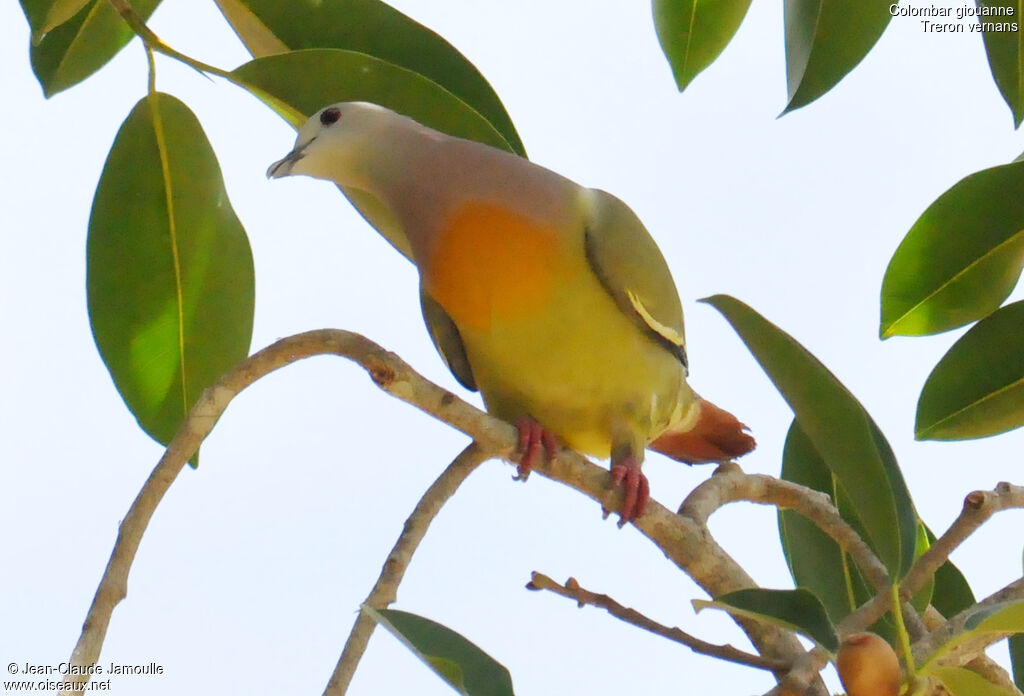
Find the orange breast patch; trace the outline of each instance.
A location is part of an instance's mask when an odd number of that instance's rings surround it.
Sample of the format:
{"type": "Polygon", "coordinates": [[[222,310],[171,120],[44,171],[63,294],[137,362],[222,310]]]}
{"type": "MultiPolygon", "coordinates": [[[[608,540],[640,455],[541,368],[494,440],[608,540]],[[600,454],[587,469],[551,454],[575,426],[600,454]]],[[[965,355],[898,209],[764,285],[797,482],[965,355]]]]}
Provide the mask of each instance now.
{"type": "Polygon", "coordinates": [[[510,319],[537,312],[550,295],[555,278],[558,236],[555,229],[547,227],[494,203],[470,202],[459,207],[444,221],[427,267],[423,271],[424,281],[429,292],[458,324],[486,331],[495,319],[510,319]]]}

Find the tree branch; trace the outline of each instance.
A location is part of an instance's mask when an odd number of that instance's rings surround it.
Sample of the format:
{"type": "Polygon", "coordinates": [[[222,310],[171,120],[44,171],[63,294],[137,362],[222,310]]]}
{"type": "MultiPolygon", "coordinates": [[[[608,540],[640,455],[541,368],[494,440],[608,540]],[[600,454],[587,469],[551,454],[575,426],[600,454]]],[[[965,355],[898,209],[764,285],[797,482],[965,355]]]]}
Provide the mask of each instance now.
{"type": "MultiPolygon", "coordinates": [[[[70,661],[77,666],[96,663],[113,609],[127,594],[127,577],[142,536],[155,509],[178,473],[213,427],[228,403],[242,390],[258,378],[285,365],[313,355],[333,354],[349,358],[365,368],[379,388],[460,430],[475,440],[487,457],[500,457],[515,461],[516,431],[512,426],[491,417],[416,373],[402,359],[356,333],[325,329],[285,338],[251,356],[203,392],[124,518],[110,560],[102,578],[70,661]]],[[[646,513],[633,524],[672,561],[712,596],[756,585],[748,574],[715,542],[705,526],[688,517],[677,515],[652,500],[646,513]]],[[[553,460],[536,465],[534,471],[575,488],[608,509],[617,509],[622,502],[623,488],[608,489],[608,472],[571,451],[562,449],[553,460]]],[[[793,634],[757,622],[740,619],[739,623],[766,659],[789,662],[805,652],[793,634]]],[[[820,679],[813,686],[813,694],[826,694],[820,679]]]]}
{"type": "Polygon", "coordinates": [[[880,592],[888,592],[889,584],[888,572],[876,555],[853,528],[843,519],[827,494],[795,483],[759,474],[747,474],[735,463],[729,462],[720,466],[713,476],[697,486],[682,503],[678,512],[705,526],[712,513],[727,503],[741,501],[771,505],[781,509],[790,509],[809,519],[851,556],[866,578],[880,592]]]}
{"type": "MultiPolygon", "coordinates": [[[[465,480],[488,456],[476,443],[471,443],[450,464],[426,491],[406,521],[403,530],[383,565],[380,576],[363,604],[376,609],[385,609],[396,600],[398,587],[415,551],[425,535],[430,524],[443,506],[465,480]]],[[[341,696],[345,694],[377,622],[362,610],[354,624],[338,662],[324,692],[324,696],[341,696]]]]}
{"type": "MultiPolygon", "coordinates": [[[[925,638],[913,644],[915,658],[919,663],[933,659],[933,655],[956,636],[963,632],[968,619],[982,609],[1007,602],[1024,600],[1024,576],[1014,581],[972,606],[965,609],[947,621],[943,626],[932,632],[925,638]]],[[[1001,640],[1009,634],[988,634],[975,640],[969,641],[949,651],[942,651],[941,660],[943,664],[964,665],[980,655],[986,646],[1001,640]]]]}
{"type": "Polygon", "coordinates": [[[997,512],[1003,510],[1024,507],[1024,487],[1016,486],[1006,482],[1001,482],[991,491],[974,491],[965,497],[961,513],[942,536],[924,553],[915,562],[901,584],[901,597],[908,598],[914,595],[948,559],[951,553],[985,522],[997,512]]]}
{"type": "Polygon", "coordinates": [[[820,648],[815,648],[799,656],[795,661],[791,669],[780,679],[778,684],[768,691],[764,696],[793,696],[813,693],[811,690],[820,678],[819,673],[828,661],[825,651],[820,648]]]}
{"type": "MultiPolygon", "coordinates": [[[[780,509],[790,509],[810,520],[848,553],[877,592],[876,596],[838,626],[841,635],[862,630],[876,620],[891,607],[891,588],[887,569],[854,529],[843,518],[827,494],[794,483],[763,475],[747,474],[735,463],[729,462],[719,467],[713,476],[696,487],[679,508],[679,513],[703,525],[716,510],[728,503],[740,501],[772,505],[780,509]]],[[[794,662],[793,667],[783,680],[782,686],[791,693],[805,693],[829,658],[823,651],[812,651],[805,657],[794,662]]],[[[927,629],[919,614],[907,600],[902,605],[902,614],[913,637],[918,640],[927,635],[927,629]]]]}
{"type": "Polygon", "coordinates": [[[653,620],[634,609],[625,607],[606,594],[597,594],[582,588],[574,578],[570,578],[563,586],[544,574],[534,571],[531,580],[526,586],[529,590],[547,590],[576,601],[579,607],[589,604],[604,609],[609,613],[619,619],[650,632],[686,646],[695,652],[743,665],[778,673],[788,668],[790,664],[777,660],[772,660],[740,650],[731,645],[719,645],[706,642],[676,627],[668,627],[653,620]]]}
{"type": "MultiPolygon", "coordinates": [[[[1024,488],[1003,482],[998,484],[993,491],[976,491],[966,495],[961,513],[945,533],[923,554],[915,561],[901,585],[900,596],[905,601],[916,593],[948,558],[949,554],[995,513],[1007,509],[1024,507],[1024,488]]],[[[842,632],[854,632],[863,630],[881,617],[889,609],[890,603],[888,596],[878,594],[843,620],[837,628],[842,632]]],[[[922,633],[912,629],[912,634],[916,641],[913,647],[918,662],[963,628],[962,619],[956,626],[946,621],[944,629],[937,626],[933,630],[922,633]]],[[[990,598],[967,609],[959,615],[963,619],[983,605],[994,600],[990,598]]],[[[1012,589],[1016,583],[1012,584],[992,596],[1014,598],[1012,589]]],[[[972,654],[984,662],[984,656],[976,649],[962,651],[965,656],[972,654]]],[[[939,614],[933,610],[928,623],[936,623],[939,614]]],[[[1016,598],[1024,598],[1023,590],[1016,598]]]]}
{"type": "MultiPolygon", "coordinates": [[[[117,540],[85,620],[82,632],[70,658],[71,664],[79,666],[95,664],[98,659],[113,610],[127,595],[127,578],[143,534],[157,506],[184,465],[194,454],[232,399],[245,388],[263,376],[295,361],[316,355],[333,354],[349,358],[363,366],[378,386],[403,400],[412,401],[423,410],[450,423],[465,433],[470,422],[490,445],[487,456],[508,455],[514,446],[514,427],[487,417],[478,410],[416,374],[401,359],[360,335],[345,331],[325,329],[307,332],[283,339],[247,358],[204,391],[186,418],[120,524],[117,540]]],[[[62,685],[62,694],[66,694],[88,681],[88,674],[68,676],[62,685]]]]}

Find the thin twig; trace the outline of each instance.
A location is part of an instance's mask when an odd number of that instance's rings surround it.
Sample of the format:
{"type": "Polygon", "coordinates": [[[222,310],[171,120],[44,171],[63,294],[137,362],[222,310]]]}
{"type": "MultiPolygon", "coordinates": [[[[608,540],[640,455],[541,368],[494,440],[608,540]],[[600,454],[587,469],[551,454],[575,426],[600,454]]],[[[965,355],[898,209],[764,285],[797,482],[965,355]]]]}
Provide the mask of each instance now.
{"type": "Polygon", "coordinates": [[[889,584],[888,572],[875,553],[843,518],[827,494],[795,483],[759,474],[748,474],[732,461],[719,466],[713,476],[700,484],[690,493],[679,508],[679,514],[690,517],[705,526],[712,513],[726,504],[739,501],[771,505],[781,509],[790,509],[805,517],[833,539],[845,552],[849,553],[866,578],[878,592],[888,592],[889,584]]]}
{"type": "MultiPolygon", "coordinates": [[[[383,565],[380,576],[363,604],[376,609],[385,609],[396,600],[398,587],[417,548],[424,537],[429,526],[442,507],[464,481],[489,455],[475,443],[471,443],[449,465],[426,491],[406,521],[403,530],[383,565]]],[[[375,620],[361,610],[354,624],[335,669],[324,691],[324,696],[341,696],[345,694],[376,625],[375,620]]]]}
{"type": "Polygon", "coordinates": [[[686,646],[696,652],[724,660],[760,669],[776,672],[788,669],[789,663],[782,661],[769,659],[740,650],[731,645],[721,645],[709,643],[681,630],[677,627],[669,627],[661,624],[633,609],[625,607],[606,594],[598,594],[587,590],[579,585],[575,578],[570,578],[564,585],[560,585],[551,578],[534,570],[530,581],[526,586],[529,590],[547,590],[564,597],[575,600],[580,608],[587,604],[604,609],[616,618],[653,633],[686,646]]]}
{"type": "Polygon", "coordinates": [[[819,673],[828,661],[827,653],[822,648],[815,648],[810,651],[798,656],[789,672],[783,676],[779,683],[767,692],[764,696],[792,696],[810,694],[816,682],[820,679],[819,673]]]}
{"type": "Polygon", "coordinates": [[[915,562],[901,584],[901,596],[906,599],[914,595],[948,559],[951,553],[985,522],[997,512],[1008,509],[1024,508],[1024,487],[1001,482],[991,491],[974,491],[965,497],[961,513],[942,536],[937,539],[915,562]]]}
{"type": "Polygon", "coordinates": [[[940,659],[943,664],[961,665],[971,661],[987,646],[1005,638],[1007,634],[987,634],[950,649],[943,648],[964,631],[966,622],[980,610],[1003,603],[1024,600],[1024,578],[1019,578],[974,605],[965,609],[950,619],[940,628],[932,632],[924,639],[914,644],[914,654],[919,663],[940,659]]]}
{"type": "MultiPolygon", "coordinates": [[[[790,509],[808,519],[837,543],[842,550],[848,553],[877,593],[876,597],[885,597],[877,607],[881,610],[875,620],[889,608],[890,583],[887,569],[874,552],[852,527],[844,520],[828,495],[798,484],[759,474],[747,474],[733,462],[727,462],[719,467],[713,476],[696,487],[679,508],[679,514],[688,516],[705,525],[711,514],[727,503],[741,501],[772,505],[780,509],[790,509]]],[[[904,621],[911,637],[918,640],[927,633],[919,614],[907,600],[902,603],[904,621]]]]}

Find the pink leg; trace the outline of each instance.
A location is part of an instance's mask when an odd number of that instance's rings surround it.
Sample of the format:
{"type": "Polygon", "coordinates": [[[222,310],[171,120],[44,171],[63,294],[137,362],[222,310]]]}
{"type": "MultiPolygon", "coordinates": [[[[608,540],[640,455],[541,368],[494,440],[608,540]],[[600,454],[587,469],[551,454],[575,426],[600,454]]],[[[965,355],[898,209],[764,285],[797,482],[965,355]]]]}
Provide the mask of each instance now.
{"type": "Polygon", "coordinates": [[[522,454],[514,480],[526,481],[543,448],[548,462],[557,454],[558,445],[554,436],[551,432],[545,429],[533,419],[524,417],[517,420],[515,424],[519,432],[518,449],[522,454]]]}
{"type": "Polygon", "coordinates": [[[647,478],[641,471],[640,466],[635,457],[630,455],[611,466],[609,488],[624,485],[625,495],[620,512],[620,527],[644,514],[649,500],[649,484],[647,478]]]}

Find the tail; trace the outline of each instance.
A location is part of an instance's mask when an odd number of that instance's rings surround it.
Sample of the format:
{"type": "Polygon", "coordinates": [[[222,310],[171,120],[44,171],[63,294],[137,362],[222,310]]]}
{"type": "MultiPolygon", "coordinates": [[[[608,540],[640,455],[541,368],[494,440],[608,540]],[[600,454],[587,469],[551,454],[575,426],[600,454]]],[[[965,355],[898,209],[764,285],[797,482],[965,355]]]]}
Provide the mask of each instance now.
{"type": "Polygon", "coordinates": [[[754,438],[747,432],[749,428],[738,420],[735,416],[698,396],[696,406],[699,410],[696,420],[686,431],[673,430],[671,427],[648,445],[649,449],[659,452],[679,461],[691,464],[723,461],[743,455],[753,450],[756,445],[754,438]]]}

